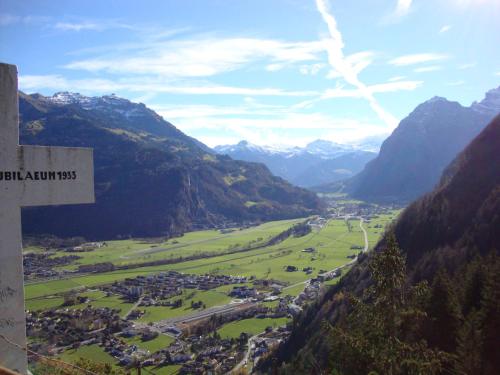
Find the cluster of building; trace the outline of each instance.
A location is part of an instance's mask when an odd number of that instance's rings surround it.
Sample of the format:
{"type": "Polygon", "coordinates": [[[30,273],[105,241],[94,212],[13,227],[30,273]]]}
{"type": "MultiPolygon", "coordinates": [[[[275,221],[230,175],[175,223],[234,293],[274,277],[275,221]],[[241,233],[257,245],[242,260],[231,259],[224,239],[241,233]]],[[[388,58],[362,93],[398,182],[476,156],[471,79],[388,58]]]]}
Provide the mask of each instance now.
{"type": "Polygon", "coordinates": [[[73,255],[53,257],[54,253],[28,253],[23,256],[24,279],[26,280],[38,278],[53,278],[61,275],[61,271],[55,270],[54,267],[64,266],[69,264],[80,258],[79,256],[73,255]]]}
{"type": "Polygon", "coordinates": [[[103,247],[108,245],[104,242],[90,242],[88,243],[84,243],[80,245],[72,247],[70,247],[65,249],[66,252],[89,252],[103,247]]]}
{"type": "Polygon", "coordinates": [[[290,337],[291,331],[286,327],[279,327],[277,330],[267,329],[264,334],[260,335],[251,342],[250,352],[253,359],[254,365],[258,365],[260,359],[269,353],[277,348],[280,344],[284,342],[290,337]]]}
{"type": "Polygon", "coordinates": [[[379,215],[386,214],[390,213],[392,210],[400,208],[398,205],[377,205],[364,202],[360,202],[352,201],[347,202],[340,200],[330,200],[326,199],[328,200],[328,204],[332,213],[327,218],[342,218],[346,216],[361,217],[368,219],[375,217],[379,215]]]}
{"type": "Polygon", "coordinates": [[[56,310],[51,310],[34,312],[28,311],[26,315],[26,325],[27,335],[37,339],[33,345],[45,345],[44,351],[57,353],[69,348],[87,344],[92,344],[100,341],[101,337],[110,333],[119,332],[127,327],[130,324],[120,319],[118,310],[107,308],[100,308],[96,309],[88,307],[83,309],[74,309],[64,308],[56,310]]]}
{"type": "Polygon", "coordinates": [[[133,344],[132,345],[128,344],[123,340],[114,335],[109,335],[104,337],[99,344],[103,349],[103,350],[116,359],[119,364],[123,366],[129,366],[135,362],[143,362],[147,360],[150,356],[150,351],[142,349],[133,344]]]}
{"type": "Polygon", "coordinates": [[[216,374],[226,374],[232,370],[243,356],[247,342],[247,338],[243,341],[232,339],[222,339],[218,337],[210,336],[193,336],[187,337],[186,342],[190,348],[190,352],[193,353],[191,357],[187,359],[179,371],[179,374],[205,374],[209,373],[216,374]]]}
{"type": "Polygon", "coordinates": [[[111,285],[103,286],[101,289],[109,293],[121,295],[126,299],[132,301],[136,301],[144,295],[142,305],[150,305],[161,304],[161,301],[181,294],[183,289],[210,290],[224,285],[239,284],[247,282],[247,278],[239,276],[215,275],[193,275],[181,273],[174,271],[169,271],[152,275],[144,276],[139,276],[135,278],[128,278],[119,282],[115,282],[111,285]]]}
{"type": "Polygon", "coordinates": [[[308,302],[317,300],[319,297],[322,289],[322,285],[319,279],[315,279],[310,281],[301,293],[295,298],[294,303],[299,306],[303,305],[308,302]]]}

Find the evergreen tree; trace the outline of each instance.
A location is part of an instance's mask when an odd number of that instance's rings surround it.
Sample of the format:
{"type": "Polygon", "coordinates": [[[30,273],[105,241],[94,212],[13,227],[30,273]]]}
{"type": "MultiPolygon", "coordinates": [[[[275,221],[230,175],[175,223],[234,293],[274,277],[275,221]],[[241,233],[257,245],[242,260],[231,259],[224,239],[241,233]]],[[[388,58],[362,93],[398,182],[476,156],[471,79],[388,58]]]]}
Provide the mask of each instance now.
{"type": "Polygon", "coordinates": [[[457,352],[455,368],[457,374],[461,374],[465,375],[470,374],[482,374],[482,340],[480,326],[480,320],[477,311],[473,311],[468,316],[464,322],[458,333],[457,346],[457,352]]]}
{"type": "Polygon", "coordinates": [[[461,309],[456,295],[448,276],[445,272],[440,271],[435,278],[431,290],[431,294],[427,311],[429,315],[429,320],[427,332],[428,343],[431,346],[450,353],[454,352],[456,348],[458,332],[462,322],[461,309]]]}
{"type": "Polygon", "coordinates": [[[485,278],[485,285],[481,301],[481,308],[479,313],[482,324],[482,339],[483,345],[482,349],[484,368],[484,374],[497,374],[500,368],[500,347],[499,343],[500,325],[500,262],[497,256],[491,256],[487,258],[490,266],[485,278]]]}
{"type": "Polygon", "coordinates": [[[419,323],[426,314],[420,309],[428,291],[424,283],[411,288],[406,285],[406,277],[405,262],[398,247],[394,235],[390,235],[384,250],[374,254],[370,262],[370,269],[373,283],[363,298],[349,297],[352,309],[344,321],[339,323],[334,327],[328,325],[331,348],[332,373],[347,374],[385,374],[389,375],[404,374],[437,374],[441,372],[449,358],[445,353],[428,348],[424,340],[407,340],[408,337],[416,337],[408,328],[410,320],[419,323]]]}

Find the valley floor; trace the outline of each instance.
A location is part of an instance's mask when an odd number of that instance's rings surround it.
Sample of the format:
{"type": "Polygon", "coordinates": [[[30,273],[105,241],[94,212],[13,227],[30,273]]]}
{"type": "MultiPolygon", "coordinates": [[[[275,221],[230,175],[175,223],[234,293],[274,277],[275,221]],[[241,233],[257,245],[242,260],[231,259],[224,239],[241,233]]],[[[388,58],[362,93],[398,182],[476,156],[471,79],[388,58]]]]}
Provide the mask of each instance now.
{"type": "MultiPolygon", "coordinates": [[[[256,358],[275,344],[287,338],[286,325],[304,305],[314,300],[324,289],[338,280],[341,272],[328,272],[351,263],[359,252],[374,245],[387,225],[399,212],[386,210],[381,214],[359,216],[334,213],[328,217],[270,222],[255,227],[191,232],[181,237],[158,242],[143,240],[110,241],[91,251],[74,253],[80,258],[68,264],[54,267],[57,272],[56,279],[28,280],[25,288],[26,310],[33,311],[32,322],[35,327],[39,320],[50,320],[55,311],[66,311],[64,316],[71,316],[72,312],[90,307],[94,309],[113,308],[123,322],[112,336],[96,340],[83,340],[69,345],[47,344],[35,329],[28,330],[32,334],[30,341],[53,353],[66,361],[73,361],[81,357],[117,365],[119,361],[127,365],[127,356],[135,356],[149,361],[145,370],[150,374],[173,374],[201,363],[212,366],[219,360],[245,367],[248,356],[256,358]],[[153,283],[146,282],[156,275],[167,278],[169,272],[179,272],[188,281],[177,289],[175,295],[153,298],[153,283]],[[313,231],[302,237],[291,236],[273,246],[266,243],[295,224],[307,222],[313,231]],[[74,273],[81,266],[106,262],[118,267],[134,265],[129,269],[121,269],[95,273],[74,273]],[[123,348],[121,352],[110,351],[103,342],[116,340],[123,348]],[[228,277],[226,284],[210,287],[210,283],[221,277],[228,277]],[[138,283],[135,299],[125,294],[135,289],[129,283],[138,283]],[[214,348],[214,353],[204,355],[199,346],[214,348]],[[172,260],[171,264],[148,265],[166,259],[172,260]],[[198,340],[189,335],[195,332],[200,334],[198,340]],[[264,332],[268,333],[248,341],[251,336],[258,335],[264,332]],[[143,339],[145,334],[151,334],[152,338],[143,339]]],[[[45,248],[25,248],[26,253],[47,253],[45,248]]],[[[50,257],[68,256],[68,252],[51,250],[50,257]]]]}

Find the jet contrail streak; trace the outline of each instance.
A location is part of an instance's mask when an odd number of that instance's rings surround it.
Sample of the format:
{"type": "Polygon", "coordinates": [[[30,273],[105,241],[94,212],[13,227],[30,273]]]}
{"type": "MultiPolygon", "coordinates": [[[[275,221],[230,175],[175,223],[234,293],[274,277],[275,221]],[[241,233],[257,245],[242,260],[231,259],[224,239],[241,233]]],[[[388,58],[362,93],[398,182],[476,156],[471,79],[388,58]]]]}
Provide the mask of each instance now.
{"type": "Polygon", "coordinates": [[[344,45],[340,31],[338,30],[337,23],[333,15],[328,11],[327,0],[316,0],[317,8],[326,24],[331,38],[328,42],[326,47],[328,56],[328,60],[333,69],[339,73],[346,82],[356,87],[359,91],[362,97],[368,101],[370,106],[382,121],[391,128],[397,127],[398,120],[391,114],[384,109],[375,98],[367,86],[358,79],[358,74],[350,62],[346,60],[343,51],[344,45]]]}

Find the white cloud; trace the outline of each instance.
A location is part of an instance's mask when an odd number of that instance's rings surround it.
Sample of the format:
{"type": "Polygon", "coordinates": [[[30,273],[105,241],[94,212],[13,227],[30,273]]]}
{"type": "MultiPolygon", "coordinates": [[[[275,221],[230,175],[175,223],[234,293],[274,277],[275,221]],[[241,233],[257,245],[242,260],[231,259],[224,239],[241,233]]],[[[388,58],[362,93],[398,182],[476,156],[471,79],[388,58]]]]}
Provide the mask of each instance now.
{"type": "MultiPolygon", "coordinates": [[[[372,64],[374,59],[375,53],[371,51],[362,51],[357,53],[352,54],[345,57],[346,62],[352,66],[352,70],[357,74],[361,73],[365,69],[372,64]]],[[[327,78],[332,79],[339,78],[343,75],[335,70],[331,70],[327,75],[327,78]]]]}
{"type": "Polygon", "coordinates": [[[366,92],[373,96],[374,94],[404,91],[411,91],[416,89],[422,85],[423,81],[394,81],[385,83],[366,86],[365,90],[355,89],[345,89],[343,86],[339,85],[335,88],[325,90],[322,95],[316,98],[306,100],[293,105],[293,108],[309,108],[313,104],[323,100],[338,98],[354,98],[361,99],[366,98],[366,92]]]}
{"type": "Polygon", "coordinates": [[[416,73],[423,73],[437,71],[442,70],[442,67],[440,66],[425,66],[427,67],[423,67],[415,68],[413,71],[416,73]]]}
{"type": "Polygon", "coordinates": [[[396,7],[393,14],[396,17],[402,17],[407,15],[410,11],[411,6],[412,4],[412,0],[398,0],[396,7]]]}
{"type": "Polygon", "coordinates": [[[413,1],[414,0],[397,0],[396,7],[388,14],[382,19],[382,23],[392,23],[397,22],[399,21],[410,13],[413,1]]]}
{"type": "Polygon", "coordinates": [[[266,70],[272,72],[281,70],[285,67],[284,66],[283,64],[270,64],[266,66],[266,70]]]}
{"type": "Polygon", "coordinates": [[[389,92],[408,91],[413,91],[419,87],[424,83],[421,81],[397,81],[393,82],[378,84],[368,86],[369,91],[373,93],[385,93],[389,92]]]}
{"type": "Polygon", "coordinates": [[[418,64],[423,63],[439,61],[444,60],[449,58],[449,56],[444,54],[430,53],[422,53],[418,54],[413,54],[400,56],[396,58],[389,61],[389,64],[396,66],[405,66],[418,64]]]}
{"type": "Polygon", "coordinates": [[[174,123],[180,129],[189,134],[195,134],[198,139],[211,146],[222,144],[234,143],[239,140],[244,139],[256,144],[303,145],[318,138],[334,140],[338,142],[347,142],[359,138],[360,134],[359,129],[363,129],[363,135],[376,135],[384,131],[380,124],[374,123],[367,120],[357,120],[349,118],[337,118],[321,113],[298,113],[287,111],[278,112],[273,116],[251,117],[197,116],[187,108],[183,112],[187,115],[174,118],[166,116],[172,113],[159,111],[163,115],[174,123]],[[211,131],[210,135],[206,136],[207,130],[211,131]]]}
{"type": "Polygon", "coordinates": [[[278,112],[283,113],[289,111],[285,106],[270,106],[260,107],[247,103],[244,105],[223,106],[205,105],[151,105],[150,107],[167,119],[200,118],[214,117],[233,116],[276,116],[278,112]]]}
{"type": "Polygon", "coordinates": [[[229,86],[219,85],[207,83],[175,85],[167,81],[157,80],[144,77],[140,77],[136,79],[122,79],[118,80],[98,79],[67,79],[59,75],[24,75],[19,77],[20,86],[21,90],[29,91],[46,89],[64,91],[76,91],[84,93],[109,93],[121,91],[139,92],[180,94],[191,95],[236,95],[259,96],[278,96],[299,97],[319,95],[317,91],[290,91],[277,88],[256,88],[229,86]]]}
{"type": "Polygon", "coordinates": [[[500,71],[499,71],[495,73],[496,76],[500,76],[500,71]]]}
{"type": "Polygon", "coordinates": [[[444,25],[444,27],[443,25],[439,31],[439,33],[444,33],[449,31],[452,27],[451,25],[444,25]]]}
{"type": "Polygon", "coordinates": [[[54,28],[64,31],[72,31],[91,30],[100,31],[104,30],[104,26],[96,23],[88,22],[75,23],[65,22],[59,22],[54,25],[54,28]]]}
{"type": "MultiPolygon", "coordinates": [[[[399,121],[383,108],[368,89],[365,84],[360,81],[358,77],[360,67],[351,61],[347,60],[343,53],[344,43],[342,39],[342,35],[337,27],[337,23],[333,15],[329,12],[326,0],[316,0],[316,6],[327,26],[330,34],[330,38],[326,44],[328,60],[333,70],[339,73],[345,81],[356,88],[369,103],[371,107],[388,127],[395,127],[399,121]]],[[[363,65],[362,63],[361,70],[363,65]]]]}
{"type": "Polygon", "coordinates": [[[318,74],[320,70],[324,68],[326,65],[322,63],[315,63],[317,64],[303,65],[299,67],[299,72],[304,75],[314,75],[318,74]]]}
{"type": "Polygon", "coordinates": [[[117,54],[111,57],[107,54],[101,57],[74,61],[64,66],[68,69],[81,70],[119,74],[154,74],[163,77],[177,78],[182,77],[207,77],[243,68],[249,64],[259,61],[268,62],[267,69],[271,71],[279,70],[285,64],[289,64],[319,60],[319,54],[325,50],[324,41],[298,42],[286,42],[270,39],[244,38],[213,38],[200,36],[189,40],[166,41],[161,43],[147,44],[125,54],[117,54]]]}
{"type": "Polygon", "coordinates": [[[22,23],[23,24],[34,24],[48,21],[49,17],[29,15],[23,16],[14,15],[6,13],[2,13],[0,16],[0,26],[5,26],[22,23]]]}

